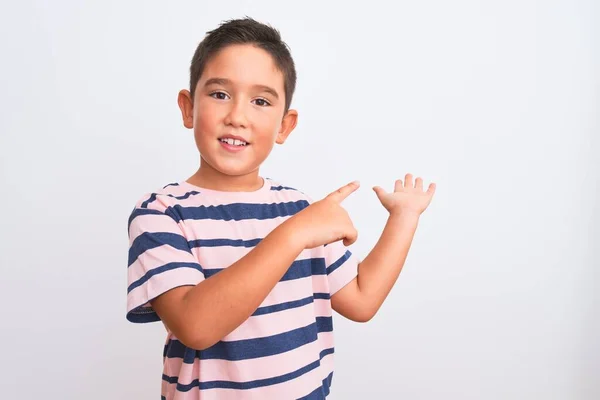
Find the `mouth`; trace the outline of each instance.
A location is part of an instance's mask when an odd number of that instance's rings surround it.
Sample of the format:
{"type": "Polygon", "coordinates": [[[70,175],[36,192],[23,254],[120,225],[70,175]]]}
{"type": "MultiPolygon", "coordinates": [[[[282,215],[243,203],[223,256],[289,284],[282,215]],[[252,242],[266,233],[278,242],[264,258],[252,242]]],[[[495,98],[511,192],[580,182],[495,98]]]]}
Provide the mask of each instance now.
{"type": "Polygon", "coordinates": [[[247,142],[241,138],[237,137],[224,137],[217,139],[221,142],[227,144],[231,146],[244,147],[249,145],[251,144],[247,142]]]}

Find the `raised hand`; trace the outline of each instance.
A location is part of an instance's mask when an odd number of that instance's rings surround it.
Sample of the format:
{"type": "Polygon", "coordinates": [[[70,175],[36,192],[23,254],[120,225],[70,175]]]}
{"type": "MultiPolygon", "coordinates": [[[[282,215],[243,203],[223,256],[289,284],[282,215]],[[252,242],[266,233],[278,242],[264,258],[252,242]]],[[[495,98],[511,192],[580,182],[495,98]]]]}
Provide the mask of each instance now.
{"type": "Polygon", "coordinates": [[[404,183],[399,178],[395,183],[394,191],[390,193],[378,186],[373,188],[383,206],[392,214],[413,213],[420,215],[429,205],[435,192],[436,187],[436,183],[431,183],[426,191],[423,190],[423,180],[418,176],[413,184],[413,177],[411,173],[406,174],[404,183]]]}

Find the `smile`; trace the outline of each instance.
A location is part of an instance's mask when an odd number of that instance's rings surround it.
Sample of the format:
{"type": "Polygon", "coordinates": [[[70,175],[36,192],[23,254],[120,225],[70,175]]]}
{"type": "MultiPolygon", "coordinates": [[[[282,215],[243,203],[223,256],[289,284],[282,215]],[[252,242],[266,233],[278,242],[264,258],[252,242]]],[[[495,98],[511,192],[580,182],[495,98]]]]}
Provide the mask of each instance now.
{"type": "Polygon", "coordinates": [[[242,140],[229,138],[222,138],[218,140],[221,142],[233,146],[246,146],[249,144],[248,143],[242,140]]]}

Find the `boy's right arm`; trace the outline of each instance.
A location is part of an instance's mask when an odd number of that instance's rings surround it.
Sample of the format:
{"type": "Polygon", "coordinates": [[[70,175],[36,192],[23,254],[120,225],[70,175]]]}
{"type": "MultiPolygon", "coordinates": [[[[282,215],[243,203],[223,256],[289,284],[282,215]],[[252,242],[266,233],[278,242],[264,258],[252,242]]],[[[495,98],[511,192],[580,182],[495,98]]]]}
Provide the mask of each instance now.
{"type": "Polygon", "coordinates": [[[181,286],[164,293],[151,301],[152,307],[171,332],[185,345],[195,349],[202,350],[212,346],[243,323],[257,309],[297,257],[306,248],[311,248],[341,240],[348,246],[356,240],[357,234],[348,215],[339,203],[359,187],[357,183],[351,183],[334,192],[322,200],[312,204],[277,227],[251,251],[235,263],[195,286],[181,286]]]}

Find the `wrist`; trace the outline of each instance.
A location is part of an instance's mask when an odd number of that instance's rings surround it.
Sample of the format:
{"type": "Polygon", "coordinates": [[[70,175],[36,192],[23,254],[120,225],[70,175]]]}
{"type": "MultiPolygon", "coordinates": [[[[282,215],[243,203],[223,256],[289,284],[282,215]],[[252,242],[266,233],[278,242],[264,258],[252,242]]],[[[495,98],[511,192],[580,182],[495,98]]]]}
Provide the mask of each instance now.
{"type": "Polygon", "coordinates": [[[388,218],[390,222],[399,224],[404,223],[410,222],[414,223],[418,223],[421,213],[416,211],[403,209],[404,210],[400,210],[393,212],[391,212],[389,218],[388,218]]]}
{"type": "Polygon", "coordinates": [[[276,229],[280,231],[282,235],[285,239],[286,246],[296,249],[300,252],[304,250],[307,246],[304,234],[301,229],[301,225],[295,216],[293,216],[278,226],[276,229]]]}

